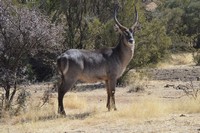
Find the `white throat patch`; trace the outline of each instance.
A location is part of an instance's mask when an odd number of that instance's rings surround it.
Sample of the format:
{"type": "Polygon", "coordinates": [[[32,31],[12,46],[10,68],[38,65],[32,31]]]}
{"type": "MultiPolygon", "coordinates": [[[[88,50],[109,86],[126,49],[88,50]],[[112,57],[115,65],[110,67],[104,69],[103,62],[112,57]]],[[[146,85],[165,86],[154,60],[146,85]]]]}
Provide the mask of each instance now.
{"type": "Polygon", "coordinates": [[[130,50],[134,50],[135,45],[135,41],[134,39],[132,43],[128,42],[128,46],[132,49],[130,50]]]}

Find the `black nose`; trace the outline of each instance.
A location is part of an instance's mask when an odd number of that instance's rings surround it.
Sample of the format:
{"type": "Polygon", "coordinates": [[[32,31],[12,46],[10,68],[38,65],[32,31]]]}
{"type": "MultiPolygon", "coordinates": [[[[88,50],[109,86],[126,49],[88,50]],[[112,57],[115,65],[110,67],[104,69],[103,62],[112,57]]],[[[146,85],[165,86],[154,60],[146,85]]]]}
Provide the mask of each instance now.
{"type": "Polygon", "coordinates": [[[132,43],[133,43],[133,40],[131,39],[127,42],[132,43]]]}

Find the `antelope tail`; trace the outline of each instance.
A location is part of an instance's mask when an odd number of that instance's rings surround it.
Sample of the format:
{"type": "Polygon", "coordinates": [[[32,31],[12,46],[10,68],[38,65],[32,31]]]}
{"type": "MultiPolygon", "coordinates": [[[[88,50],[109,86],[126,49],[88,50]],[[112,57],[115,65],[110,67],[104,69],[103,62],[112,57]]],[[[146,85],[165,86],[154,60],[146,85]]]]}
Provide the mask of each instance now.
{"type": "Polygon", "coordinates": [[[69,67],[69,63],[67,58],[65,57],[59,57],[57,60],[57,65],[58,71],[61,75],[63,79],[64,77],[64,76],[67,72],[69,67]]]}

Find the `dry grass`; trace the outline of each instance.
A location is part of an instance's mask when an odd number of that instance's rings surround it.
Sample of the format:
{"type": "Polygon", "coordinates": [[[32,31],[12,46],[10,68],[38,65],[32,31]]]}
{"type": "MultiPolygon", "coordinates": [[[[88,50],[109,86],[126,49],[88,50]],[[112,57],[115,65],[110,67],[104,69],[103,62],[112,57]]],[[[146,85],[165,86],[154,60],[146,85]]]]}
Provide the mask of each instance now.
{"type": "MultiPolygon", "coordinates": [[[[55,107],[55,103],[53,102],[52,102],[41,107],[40,107],[38,102],[31,101],[33,102],[29,103],[29,106],[17,116],[10,118],[12,119],[11,123],[14,124],[28,122],[36,122],[42,120],[48,120],[56,118],[56,111],[55,111],[57,107],[55,107]]],[[[9,121],[9,120],[10,119],[6,120],[9,121]]]]}
{"type": "Polygon", "coordinates": [[[118,111],[107,112],[105,108],[105,103],[103,102],[97,104],[90,100],[84,99],[89,94],[82,92],[84,93],[71,93],[73,92],[67,94],[64,101],[66,111],[68,115],[65,117],[61,117],[56,114],[57,108],[57,97],[52,98],[50,103],[45,105],[41,108],[38,107],[38,102],[31,102],[25,113],[21,113],[19,116],[10,118],[4,118],[4,123],[0,124],[0,130],[2,133],[11,132],[19,133],[34,132],[62,132],[75,129],[82,127],[87,127],[94,126],[99,124],[104,123],[116,122],[120,120],[123,120],[129,124],[134,124],[135,122],[149,120],[147,119],[157,118],[170,115],[171,114],[200,113],[200,108],[199,104],[200,104],[199,100],[195,100],[185,97],[171,101],[154,96],[144,95],[146,96],[136,98],[137,100],[132,99],[132,102],[124,103],[118,103],[118,111]]]}
{"type": "Polygon", "coordinates": [[[122,110],[117,113],[119,117],[133,118],[136,119],[148,119],[148,118],[161,116],[168,113],[166,111],[168,107],[163,103],[160,99],[151,97],[143,97],[145,98],[141,98],[139,102],[134,102],[128,107],[123,110],[122,110]]]}
{"type": "Polygon", "coordinates": [[[200,105],[199,107],[200,103],[200,99],[198,98],[197,100],[186,98],[181,100],[180,100],[170,105],[169,110],[173,113],[200,113],[200,105]]]}
{"type": "Polygon", "coordinates": [[[194,60],[193,55],[192,53],[181,53],[177,54],[172,54],[170,59],[159,63],[158,64],[157,66],[160,68],[168,68],[181,65],[193,65],[195,64],[194,60]]]}
{"type": "MultiPolygon", "coordinates": [[[[65,109],[71,114],[70,118],[77,119],[87,118],[87,120],[103,120],[105,119],[110,120],[122,118],[127,119],[142,120],[155,117],[161,117],[169,114],[176,113],[200,113],[200,99],[195,100],[191,98],[187,97],[183,97],[182,99],[178,99],[174,101],[170,101],[170,102],[155,96],[147,95],[143,97],[137,97],[137,101],[134,101],[134,100],[130,103],[124,105],[120,105],[121,107],[118,111],[110,112],[105,111],[105,103],[99,103],[97,104],[92,101],[86,101],[88,100],[84,96],[81,96],[81,94],[69,92],[66,96],[64,100],[65,109]]],[[[45,108],[39,112],[35,111],[34,120],[38,120],[40,119],[35,119],[35,117],[42,116],[56,116],[55,111],[55,107],[57,107],[57,99],[53,99],[55,100],[53,104],[49,105],[45,108]],[[47,111],[45,110],[49,110],[49,112],[47,111]]],[[[147,84],[146,78],[142,78],[142,80],[137,80],[138,84],[143,84],[143,85],[147,84]]]]}
{"type": "Polygon", "coordinates": [[[149,79],[145,73],[144,72],[130,71],[128,74],[127,79],[128,85],[129,83],[128,90],[129,88],[128,92],[130,93],[135,92],[142,92],[146,89],[149,79]]]}
{"type": "Polygon", "coordinates": [[[121,116],[125,116],[129,118],[131,117],[135,118],[144,119],[154,117],[159,117],[165,115],[167,115],[173,113],[200,113],[200,105],[199,107],[200,102],[198,100],[188,99],[176,100],[178,101],[170,102],[162,101],[162,100],[158,98],[146,97],[148,98],[144,98],[139,102],[137,102],[133,104],[128,108],[126,110],[118,113],[123,115],[121,116]]]}
{"type": "MultiPolygon", "coordinates": [[[[0,126],[2,133],[5,132],[18,132],[22,133],[29,132],[59,132],[64,130],[76,128],[80,126],[84,126],[88,125],[93,126],[102,122],[113,122],[111,123],[118,121],[119,119],[124,120],[129,124],[131,123],[134,124],[134,122],[146,120],[153,118],[161,117],[167,115],[171,113],[200,113],[200,108],[198,103],[194,101],[188,101],[183,104],[181,101],[173,103],[166,103],[156,98],[152,98],[148,97],[150,98],[144,98],[139,102],[135,102],[125,107],[125,108],[115,112],[105,112],[101,110],[95,112],[90,116],[89,116],[82,120],[77,117],[77,119],[56,118],[51,120],[52,119],[48,119],[45,121],[43,120],[41,121],[38,116],[43,117],[50,115],[45,111],[53,109],[51,107],[44,110],[38,111],[40,110],[33,110],[29,113],[24,116],[22,114],[20,119],[24,119],[24,117],[31,119],[35,120],[34,121],[30,121],[26,123],[15,123],[14,125],[8,122],[7,124],[2,127],[0,126]],[[66,123],[69,126],[65,126],[66,123]]],[[[57,115],[49,113],[53,116],[55,117],[57,115]]],[[[84,114],[85,112],[81,113],[84,114]]]]}
{"type": "Polygon", "coordinates": [[[73,93],[68,93],[66,97],[64,99],[64,107],[70,109],[83,109],[87,106],[87,102],[85,98],[78,97],[77,94],[73,93]]]}

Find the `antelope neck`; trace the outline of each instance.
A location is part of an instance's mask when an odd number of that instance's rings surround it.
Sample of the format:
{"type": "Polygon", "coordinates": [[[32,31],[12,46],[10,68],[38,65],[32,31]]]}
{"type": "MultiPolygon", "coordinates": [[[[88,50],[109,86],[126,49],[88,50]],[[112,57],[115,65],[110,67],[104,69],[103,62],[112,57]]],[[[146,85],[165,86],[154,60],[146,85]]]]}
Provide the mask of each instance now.
{"type": "Polygon", "coordinates": [[[134,52],[134,45],[129,47],[129,44],[126,44],[124,40],[125,39],[124,36],[120,35],[120,39],[118,44],[115,48],[116,53],[119,57],[119,58],[121,61],[123,66],[127,66],[131,59],[132,59],[134,52]]]}

